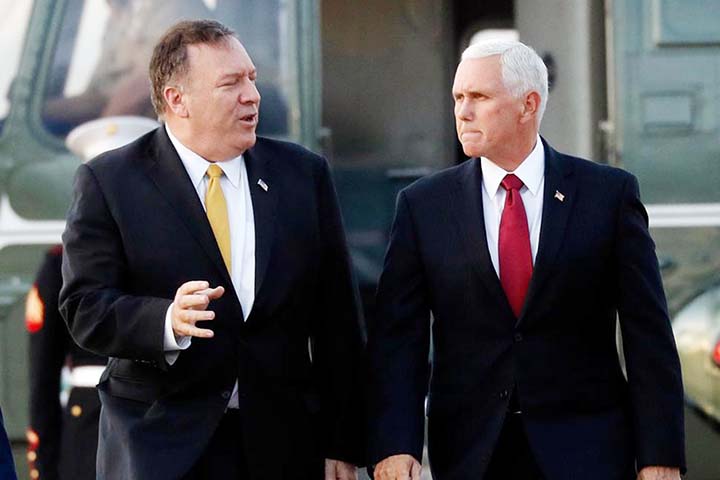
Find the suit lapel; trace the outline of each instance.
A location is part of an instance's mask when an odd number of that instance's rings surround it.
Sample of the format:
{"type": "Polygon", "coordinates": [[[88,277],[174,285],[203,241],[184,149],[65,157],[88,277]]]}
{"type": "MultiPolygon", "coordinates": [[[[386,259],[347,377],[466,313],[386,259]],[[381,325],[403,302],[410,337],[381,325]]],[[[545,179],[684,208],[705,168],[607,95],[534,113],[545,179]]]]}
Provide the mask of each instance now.
{"type": "Polygon", "coordinates": [[[155,139],[155,151],[150,153],[153,160],[148,166],[146,172],[169,203],[177,211],[178,216],[192,236],[196,239],[221,275],[226,285],[232,285],[231,279],[223,260],[208,220],[197,193],[179,157],[163,126],[156,130],[155,139]]]}
{"type": "Polygon", "coordinates": [[[525,303],[518,322],[522,320],[545,281],[562,243],[570,213],[575,201],[576,185],[573,176],[572,164],[565,159],[563,155],[554,150],[543,140],[545,152],[545,175],[541,229],[537,255],[534,268],[525,303]]]}
{"type": "Polygon", "coordinates": [[[244,156],[246,162],[251,199],[253,208],[256,243],[256,263],[255,292],[257,297],[266,275],[267,270],[275,235],[276,219],[276,210],[279,185],[277,175],[267,154],[262,151],[262,147],[257,145],[246,152],[244,156]]]}
{"type": "Polygon", "coordinates": [[[467,258],[474,269],[479,275],[485,286],[498,301],[505,305],[510,315],[513,315],[492,262],[488,248],[483,209],[482,186],[482,172],[478,159],[473,158],[467,161],[459,171],[460,175],[458,179],[460,196],[457,191],[449,192],[453,200],[456,224],[461,233],[467,258]]]}

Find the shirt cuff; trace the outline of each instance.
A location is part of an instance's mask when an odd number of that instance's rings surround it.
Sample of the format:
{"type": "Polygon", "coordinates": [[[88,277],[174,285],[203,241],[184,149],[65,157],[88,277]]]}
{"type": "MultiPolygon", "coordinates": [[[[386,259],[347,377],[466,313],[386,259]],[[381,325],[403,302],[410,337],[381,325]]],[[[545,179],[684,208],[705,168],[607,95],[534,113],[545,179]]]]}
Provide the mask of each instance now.
{"type": "Polygon", "coordinates": [[[173,333],[171,314],[173,303],[171,303],[166,312],[164,334],[164,348],[166,361],[169,365],[173,365],[177,359],[181,351],[186,349],[190,346],[192,337],[190,336],[177,336],[173,333]]]}

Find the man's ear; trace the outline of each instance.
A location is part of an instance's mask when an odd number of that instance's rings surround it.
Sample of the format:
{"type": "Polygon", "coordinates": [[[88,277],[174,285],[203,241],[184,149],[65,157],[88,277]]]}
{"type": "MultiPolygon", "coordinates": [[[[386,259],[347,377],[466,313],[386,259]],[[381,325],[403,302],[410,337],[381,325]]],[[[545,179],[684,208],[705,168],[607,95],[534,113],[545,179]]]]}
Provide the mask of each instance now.
{"type": "Polygon", "coordinates": [[[523,109],[521,117],[521,122],[524,123],[532,119],[537,118],[539,111],[541,100],[540,94],[535,91],[531,91],[525,95],[523,105],[523,109]]]}
{"type": "Polygon", "coordinates": [[[178,117],[184,118],[188,117],[188,112],[182,87],[176,86],[166,86],[163,90],[163,97],[168,109],[173,112],[174,115],[178,117]]]}

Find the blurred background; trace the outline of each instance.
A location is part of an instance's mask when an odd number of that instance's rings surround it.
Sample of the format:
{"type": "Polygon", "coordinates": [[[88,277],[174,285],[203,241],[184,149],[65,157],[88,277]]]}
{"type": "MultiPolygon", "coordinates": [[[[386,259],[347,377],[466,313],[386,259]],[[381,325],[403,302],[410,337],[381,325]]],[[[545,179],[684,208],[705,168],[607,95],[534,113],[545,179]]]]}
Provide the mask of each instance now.
{"type": "MultiPolygon", "coordinates": [[[[262,97],[259,134],[296,141],[326,155],[333,168],[367,318],[373,320],[372,296],[381,267],[397,191],[418,177],[465,160],[455,137],[450,89],[460,52],[474,40],[492,37],[518,38],[536,49],[550,67],[551,93],[541,132],[556,149],[627,169],[639,177],[660,261],[682,364],[687,398],[688,480],[720,480],[718,420],[720,416],[720,103],[720,0],[159,0],[0,0],[0,206],[0,401],[21,478],[37,478],[33,446],[37,438],[25,434],[30,425],[30,373],[50,369],[38,363],[42,355],[30,349],[31,338],[43,329],[37,323],[37,298],[28,294],[45,253],[59,242],[70,197],[72,176],[81,159],[65,146],[66,135],[76,127],[97,118],[125,115],[153,118],[146,70],[153,43],[169,25],[182,18],[217,18],[237,31],[259,70],[258,84],[262,97]]],[[[62,423],[78,421],[77,409],[69,408],[62,423]]],[[[103,135],[114,135],[119,126],[105,125],[103,135]]]]}

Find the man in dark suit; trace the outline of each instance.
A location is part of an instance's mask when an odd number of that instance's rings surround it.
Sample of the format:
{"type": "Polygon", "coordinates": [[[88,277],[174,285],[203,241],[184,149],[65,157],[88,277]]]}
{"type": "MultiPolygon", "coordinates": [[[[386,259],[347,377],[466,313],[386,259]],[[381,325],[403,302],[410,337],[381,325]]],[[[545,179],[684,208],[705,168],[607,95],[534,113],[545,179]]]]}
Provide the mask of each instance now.
{"type": "Polygon", "coordinates": [[[181,22],[166,32],[155,48],[150,66],[153,103],[166,124],[123,148],[106,153],[79,168],[65,233],[61,309],[75,340],[86,349],[112,357],[98,387],[102,404],[98,454],[98,479],[354,479],[362,454],[358,385],[363,336],[340,214],[327,162],[297,145],[255,137],[259,103],[254,64],[231,30],[214,21],[181,22]]]}
{"type": "Polygon", "coordinates": [[[635,177],[623,171],[562,154],[540,139],[538,131],[547,96],[547,69],[535,52],[519,42],[491,42],[469,46],[458,67],[453,88],[457,134],[470,161],[418,181],[399,194],[395,221],[378,291],[378,321],[369,327],[369,462],[376,463],[375,480],[419,479],[423,444],[424,402],[428,389],[428,451],[434,479],[580,480],[678,479],[684,464],[683,397],[680,369],[653,245],[635,177]],[[620,321],[627,373],[624,377],[616,346],[616,318],[620,321]],[[432,376],[427,361],[432,338],[432,376]]]}

